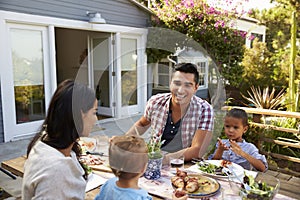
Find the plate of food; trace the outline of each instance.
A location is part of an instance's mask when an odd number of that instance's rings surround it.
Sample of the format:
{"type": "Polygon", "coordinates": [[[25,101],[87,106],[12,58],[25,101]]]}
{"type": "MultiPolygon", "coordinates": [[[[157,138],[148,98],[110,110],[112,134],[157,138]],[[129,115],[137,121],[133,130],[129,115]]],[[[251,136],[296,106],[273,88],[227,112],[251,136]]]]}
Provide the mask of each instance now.
{"type": "Polygon", "coordinates": [[[176,190],[180,189],[183,193],[184,192],[190,197],[200,198],[213,196],[214,195],[219,192],[220,188],[221,188],[219,182],[213,178],[205,176],[199,174],[195,174],[184,172],[186,171],[177,170],[177,172],[175,176],[171,177],[171,182],[174,189],[176,190]]]}
{"type": "Polygon", "coordinates": [[[80,162],[87,166],[91,169],[101,171],[108,172],[112,172],[110,167],[109,166],[107,157],[102,157],[98,155],[93,155],[87,154],[89,155],[84,155],[80,156],[80,162]]]}
{"type": "Polygon", "coordinates": [[[237,164],[233,163],[229,161],[223,160],[207,160],[203,161],[200,161],[188,168],[188,170],[197,173],[204,174],[217,178],[226,178],[229,176],[236,176],[230,171],[234,170],[235,174],[240,177],[243,177],[244,173],[244,168],[241,166],[237,164]],[[230,169],[227,167],[230,166],[230,169]]]}
{"type": "Polygon", "coordinates": [[[87,151],[91,152],[95,150],[96,148],[96,140],[95,138],[85,137],[80,137],[80,140],[77,142],[79,143],[81,147],[85,154],[86,150],[87,151]]]}

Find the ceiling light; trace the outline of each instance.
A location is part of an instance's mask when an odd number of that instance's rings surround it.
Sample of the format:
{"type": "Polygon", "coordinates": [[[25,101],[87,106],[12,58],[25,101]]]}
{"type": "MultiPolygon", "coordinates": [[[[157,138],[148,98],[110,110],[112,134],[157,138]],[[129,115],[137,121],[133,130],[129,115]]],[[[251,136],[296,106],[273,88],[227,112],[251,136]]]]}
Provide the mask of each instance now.
{"type": "Polygon", "coordinates": [[[101,24],[105,24],[106,22],[104,18],[102,18],[100,13],[98,12],[91,12],[87,11],[86,13],[88,17],[89,15],[89,21],[90,23],[101,24]]]}

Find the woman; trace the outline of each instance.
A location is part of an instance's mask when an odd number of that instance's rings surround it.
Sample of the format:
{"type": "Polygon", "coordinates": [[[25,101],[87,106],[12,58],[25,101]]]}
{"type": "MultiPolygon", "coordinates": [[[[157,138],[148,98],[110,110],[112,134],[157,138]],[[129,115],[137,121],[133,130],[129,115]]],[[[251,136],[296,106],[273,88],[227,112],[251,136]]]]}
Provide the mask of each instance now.
{"type": "Polygon", "coordinates": [[[78,159],[79,158],[81,149],[77,141],[82,136],[88,136],[97,119],[96,115],[97,111],[97,102],[94,91],[86,86],[75,82],[71,80],[64,80],[58,87],[53,96],[49,106],[47,115],[40,132],[38,132],[28,146],[27,153],[28,158],[24,167],[24,174],[22,186],[22,200],[33,199],[84,199],[86,183],[86,173],[84,169],[81,165],[78,159]]]}

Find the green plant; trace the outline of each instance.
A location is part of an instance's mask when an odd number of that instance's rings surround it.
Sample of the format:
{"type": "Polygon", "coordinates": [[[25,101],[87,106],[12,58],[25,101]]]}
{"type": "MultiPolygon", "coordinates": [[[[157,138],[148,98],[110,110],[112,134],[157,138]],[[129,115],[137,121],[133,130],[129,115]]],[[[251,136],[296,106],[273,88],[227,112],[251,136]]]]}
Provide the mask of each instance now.
{"type": "Polygon", "coordinates": [[[148,150],[148,155],[150,159],[155,159],[164,157],[163,156],[161,150],[161,145],[163,144],[161,140],[161,135],[158,135],[154,128],[152,128],[151,133],[151,137],[147,144],[148,150]]]}
{"type": "MultiPolygon", "coordinates": [[[[287,146],[278,145],[274,143],[270,142],[262,142],[262,147],[266,152],[270,152],[288,156],[290,156],[298,158],[300,157],[300,149],[287,146]]],[[[291,133],[275,130],[273,130],[269,128],[260,128],[262,134],[266,137],[282,141],[293,142],[298,143],[300,138],[300,134],[291,133]]],[[[268,124],[274,125],[279,127],[297,129],[299,123],[299,119],[294,118],[278,117],[272,117],[271,120],[268,120],[268,124]]],[[[283,163],[285,167],[289,165],[290,167],[294,164],[290,161],[283,160],[276,158],[271,158],[281,167],[283,167],[283,163]]]]}
{"type": "Polygon", "coordinates": [[[228,106],[236,99],[230,97],[223,103],[228,106]]]}
{"type": "MultiPolygon", "coordinates": [[[[269,87],[264,88],[262,92],[260,88],[261,87],[254,88],[256,87],[252,86],[250,87],[251,91],[252,92],[248,91],[247,92],[250,97],[246,97],[245,95],[241,94],[244,99],[245,99],[252,104],[257,108],[268,109],[281,109],[284,103],[285,93],[284,89],[280,90],[279,93],[278,92],[276,96],[275,89],[274,87],[271,92],[270,94],[269,89],[269,87]]],[[[245,104],[244,102],[244,105],[249,106],[249,104],[245,104]]]]}

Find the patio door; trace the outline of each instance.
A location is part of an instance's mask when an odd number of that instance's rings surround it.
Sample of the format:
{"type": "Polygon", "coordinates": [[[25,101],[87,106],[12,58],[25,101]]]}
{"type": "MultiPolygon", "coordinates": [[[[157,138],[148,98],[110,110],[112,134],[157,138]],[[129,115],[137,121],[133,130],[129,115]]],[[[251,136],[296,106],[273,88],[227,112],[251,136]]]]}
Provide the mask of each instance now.
{"type": "Polygon", "coordinates": [[[47,106],[51,95],[49,90],[50,86],[49,62],[48,31],[47,27],[15,24],[7,24],[6,38],[10,38],[6,42],[8,55],[3,56],[1,71],[5,69],[6,75],[2,77],[2,82],[7,84],[2,88],[4,125],[4,138],[5,142],[32,135],[37,132],[45,117],[47,106]]]}
{"type": "Polygon", "coordinates": [[[90,43],[90,52],[91,57],[90,58],[91,64],[89,68],[92,73],[91,80],[92,84],[94,87],[98,101],[98,114],[111,117],[115,116],[114,108],[115,110],[114,95],[114,76],[115,74],[113,68],[114,68],[113,55],[114,57],[113,42],[113,38],[112,40],[113,35],[107,35],[103,34],[99,36],[94,36],[89,39],[90,43]]]}
{"type": "Polygon", "coordinates": [[[146,66],[144,66],[142,62],[145,50],[144,46],[142,44],[141,40],[142,40],[141,36],[132,34],[117,34],[117,43],[120,44],[118,49],[117,70],[118,74],[117,79],[117,86],[118,90],[117,101],[118,108],[120,108],[117,113],[118,117],[129,116],[138,113],[143,113],[144,103],[146,99],[146,87],[147,79],[145,69],[146,71],[146,66]]]}

